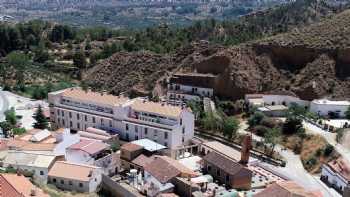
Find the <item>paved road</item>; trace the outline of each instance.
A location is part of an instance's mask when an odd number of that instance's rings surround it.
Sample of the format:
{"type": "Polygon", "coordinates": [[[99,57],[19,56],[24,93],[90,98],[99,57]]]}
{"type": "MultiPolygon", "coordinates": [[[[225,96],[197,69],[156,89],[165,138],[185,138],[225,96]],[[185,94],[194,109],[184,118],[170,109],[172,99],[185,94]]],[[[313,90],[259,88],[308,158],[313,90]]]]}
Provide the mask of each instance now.
{"type": "MultiPolygon", "coordinates": [[[[301,185],[309,189],[321,190],[321,191],[325,197],[340,197],[340,195],[334,190],[324,185],[319,179],[319,178],[312,175],[307,172],[304,168],[299,155],[294,154],[291,150],[286,149],[280,145],[276,145],[275,150],[277,152],[283,157],[285,158],[286,162],[286,167],[278,167],[267,164],[265,165],[269,165],[269,168],[282,174],[295,181],[301,185]]],[[[243,133],[247,133],[248,126],[246,122],[247,121],[243,121],[240,128],[237,132],[243,133]]],[[[264,139],[261,137],[253,134],[252,136],[254,140],[258,141],[262,141],[264,139]]]]}
{"type": "Polygon", "coordinates": [[[4,114],[5,111],[8,110],[9,106],[9,103],[4,91],[0,90],[0,121],[3,121],[5,119],[4,114]]]}

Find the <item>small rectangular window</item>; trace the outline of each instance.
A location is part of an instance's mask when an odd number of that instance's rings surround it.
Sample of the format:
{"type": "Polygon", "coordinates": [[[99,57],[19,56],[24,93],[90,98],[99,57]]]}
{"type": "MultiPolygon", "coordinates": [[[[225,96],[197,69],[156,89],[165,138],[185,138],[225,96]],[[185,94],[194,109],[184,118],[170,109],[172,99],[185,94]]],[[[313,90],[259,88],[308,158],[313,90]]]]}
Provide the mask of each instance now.
{"type": "Polygon", "coordinates": [[[80,129],[80,123],[77,123],[77,128],[80,129]]]}
{"type": "Polygon", "coordinates": [[[63,184],[64,184],[64,180],[60,180],[60,183],[63,184]]]}
{"type": "Polygon", "coordinates": [[[70,123],[70,127],[73,127],[73,124],[71,120],[70,123]]]}
{"type": "Polygon", "coordinates": [[[83,183],[79,183],[79,187],[83,187],[83,183]]]}
{"type": "Polygon", "coordinates": [[[69,181],[69,185],[73,185],[72,181],[69,181]]]}
{"type": "Polygon", "coordinates": [[[95,117],[92,117],[93,124],[94,123],[96,123],[96,121],[95,117]]]}
{"type": "Polygon", "coordinates": [[[73,113],[69,112],[69,118],[72,118],[72,114],[73,113]]]}
{"type": "Polygon", "coordinates": [[[40,175],[44,175],[44,172],[42,171],[40,171],[40,175]]]}
{"type": "Polygon", "coordinates": [[[126,125],[126,131],[130,130],[129,129],[129,125],[127,123],[126,125]]]}
{"type": "Polygon", "coordinates": [[[168,139],[168,133],[166,131],[164,134],[164,139],[168,139]]]}
{"type": "Polygon", "coordinates": [[[87,121],[87,115],[85,115],[85,121],[87,121]]]}
{"type": "Polygon", "coordinates": [[[148,128],[144,128],[144,132],[146,136],[148,132],[148,128]]]}
{"type": "Polygon", "coordinates": [[[77,114],[77,120],[81,119],[80,118],[80,114],[77,114]]]}

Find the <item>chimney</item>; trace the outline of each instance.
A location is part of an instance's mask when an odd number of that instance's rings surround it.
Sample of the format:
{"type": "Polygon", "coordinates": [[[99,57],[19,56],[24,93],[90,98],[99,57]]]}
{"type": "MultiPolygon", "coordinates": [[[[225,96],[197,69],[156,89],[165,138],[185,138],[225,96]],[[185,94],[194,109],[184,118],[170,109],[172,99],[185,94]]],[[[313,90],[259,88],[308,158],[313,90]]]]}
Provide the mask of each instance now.
{"type": "Polygon", "coordinates": [[[243,140],[241,152],[241,158],[240,163],[244,165],[246,165],[248,163],[250,155],[250,151],[252,147],[252,138],[250,134],[247,134],[244,138],[243,140]]]}

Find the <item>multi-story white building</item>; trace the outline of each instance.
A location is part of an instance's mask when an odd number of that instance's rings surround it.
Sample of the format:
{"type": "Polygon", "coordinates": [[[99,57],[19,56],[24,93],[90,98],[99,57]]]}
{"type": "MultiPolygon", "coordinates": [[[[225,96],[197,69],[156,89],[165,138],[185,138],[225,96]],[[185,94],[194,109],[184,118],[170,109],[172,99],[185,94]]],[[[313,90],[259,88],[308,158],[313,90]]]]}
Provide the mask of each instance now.
{"type": "Polygon", "coordinates": [[[104,93],[100,93],[89,91],[85,91],[78,88],[70,88],[60,91],[49,93],[50,113],[50,120],[59,127],[63,127],[78,131],[85,130],[89,127],[97,128],[110,131],[110,132],[119,134],[119,137],[129,141],[146,138],[150,139],[166,146],[171,149],[181,146],[190,142],[194,135],[194,115],[188,108],[177,106],[173,106],[162,103],[151,102],[141,98],[129,99],[125,97],[115,96],[104,93]]]}
{"type": "Polygon", "coordinates": [[[289,106],[293,103],[295,103],[301,106],[309,107],[309,101],[303,100],[297,97],[288,95],[267,94],[246,94],[245,96],[245,100],[249,105],[259,107],[267,105],[282,105],[289,106]]]}
{"type": "Polygon", "coordinates": [[[214,85],[215,76],[206,74],[190,73],[192,74],[175,74],[168,79],[167,101],[172,104],[180,104],[184,102],[192,100],[196,101],[200,101],[204,97],[213,97],[214,93],[213,85],[214,85]]]}
{"type": "Polygon", "coordinates": [[[345,112],[349,109],[350,105],[350,102],[348,101],[333,101],[325,99],[321,99],[317,100],[313,100],[310,104],[310,111],[315,113],[321,116],[331,116],[332,114],[336,117],[343,117],[345,116],[345,112]]]}

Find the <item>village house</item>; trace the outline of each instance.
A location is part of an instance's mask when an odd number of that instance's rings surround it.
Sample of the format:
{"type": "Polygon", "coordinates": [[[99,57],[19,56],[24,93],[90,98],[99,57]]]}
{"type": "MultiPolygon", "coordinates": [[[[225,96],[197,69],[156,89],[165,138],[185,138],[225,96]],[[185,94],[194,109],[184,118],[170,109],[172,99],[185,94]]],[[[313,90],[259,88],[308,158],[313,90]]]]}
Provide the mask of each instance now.
{"type": "Polygon", "coordinates": [[[122,168],[125,170],[133,169],[137,169],[143,171],[143,166],[150,161],[150,157],[155,154],[161,154],[161,151],[165,149],[166,147],[162,145],[152,141],[148,139],[142,139],[140,140],[132,141],[132,142],[125,144],[121,147],[121,157],[120,155],[122,168]]]}
{"type": "Polygon", "coordinates": [[[271,105],[280,105],[289,106],[293,103],[300,105],[298,106],[303,106],[308,107],[309,105],[309,101],[306,101],[294,96],[285,94],[246,94],[245,97],[245,102],[250,106],[261,107],[271,105]]]}
{"type": "Polygon", "coordinates": [[[194,135],[194,116],[190,109],[178,106],[171,106],[164,103],[152,102],[142,98],[130,99],[123,97],[89,91],[85,91],[78,88],[71,88],[60,91],[49,93],[50,113],[50,120],[59,127],[69,128],[73,131],[85,131],[90,127],[105,130],[118,135],[122,139],[130,141],[146,138],[150,139],[171,149],[189,144],[194,135]]]}
{"type": "Polygon", "coordinates": [[[321,197],[323,196],[321,192],[319,191],[308,191],[304,188],[296,183],[291,181],[283,181],[279,182],[276,182],[268,186],[267,187],[267,188],[260,192],[252,196],[257,197],[289,197],[293,196],[304,197],[321,197]]]}
{"type": "Polygon", "coordinates": [[[0,192],[0,196],[5,197],[49,197],[49,195],[45,193],[39,188],[31,183],[27,178],[22,175],[18,174],[14,174],[2,173],[0,175],[0,188],[1,188],[0,192]]]}
{"type": "Polygon", "coordinates": [[[320,99],[318,100],[313,100],[310,104],[310,111],[315,113],[321,116],[328,116],[332,118],[343,117],[345,116],[345,112],[349,109],[350,105],[350,102],[348,101],[333,101],[325,99],[320,99]]]}
{"type": "Polygon", "coordinates": [[[198,176],[199,174],[186,167],[177,161],[166,156],[155,156],[153,160],[144,167],[144,179],[145,183],[143,187],[143,191],[146,195],[151,197],[156,196],[162,193],[170,193],[174,191],[175,187],[174,182],[176,177],[190,178],[198,176]]]}
{"type": "Polygon", "coordinates": [[[209,174],[213,176],[213,178],[230,187],[236,189],[251,189],[251,184],[252,176],[253,172],[244,166],[233,160],[223,155],[219,154],[215,152],[211,152],[207,154],[207,155],[203,157],[203,168],[204,172],[209,174]]]}
{"type": "Polygon", "coordinates": [[[65,158],[62,156],[58,156],[51,154],[44,154],[31,152],[21,151],[8,151],[7,155],[3,161],[2,162],[2,167],[11,167],[15,169],[19,169],[27,173],[31,173],[32,174],[35,181],[41,183],[46,183],[47,181],[48,173],[50,169],[56,161],[62,160],[65,158]]]}
{"type": "Polygon", "coordinates": [[[345,188],[350,186],[350,166],[344,159],[340,158],[337,159],[322,165],[321,180],[328,184],[331,188],[332,187],[337,190],[341,193],[343,192],[345,188]]]}
{"type": "Polygon", "coordinates": [[[168,80],[167,101],[168,102],[174,105],[181,105],[188,101],[197,101],[197,102],[201,101],[203,97],[213,97],[214,93],[213,87],[215,83],[215,75],[205,74],[194,73],[186,74],[178,74],[180,73],[172,75],[168,80]]]}
{"type": "Polygon", "coordinates": [[[49,183],[54,184],[58,188],[71,191],[84,192],[90,193],[91,192],[95,192],[98,188],[101,183],[102,179],[102,169],[98,167],[73,163],[69,162],[59,161],[54,164],[50,170],[48,175],[49,179],[49,183]]]}

